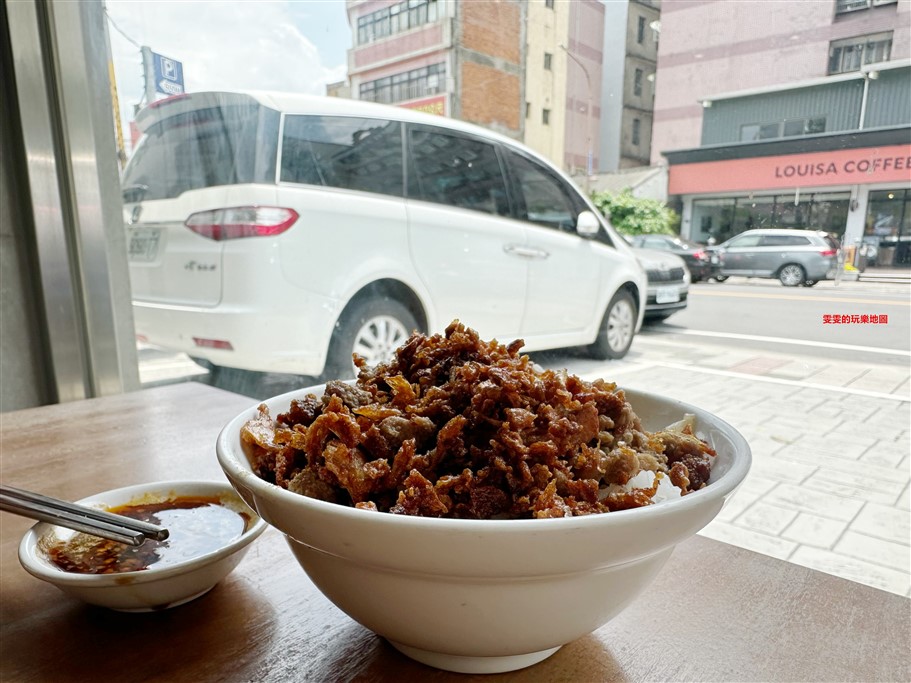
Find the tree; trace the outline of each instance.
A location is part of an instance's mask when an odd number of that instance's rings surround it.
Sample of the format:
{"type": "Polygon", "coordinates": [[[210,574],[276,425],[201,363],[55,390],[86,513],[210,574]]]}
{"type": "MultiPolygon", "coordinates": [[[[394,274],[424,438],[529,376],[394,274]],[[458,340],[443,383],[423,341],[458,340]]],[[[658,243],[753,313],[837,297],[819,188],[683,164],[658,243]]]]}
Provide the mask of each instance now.
{"type": "Polygon", "coordinates": [[[674,234],[680,220],[677,213],[658,200],[635,197],[628,191],[624,191],[619,194],[612,194],[608,192],[594,192],[591,198],[600,211],[609,218],[614,227],[621,233],[630,235],[641,234],[674,234]]]}

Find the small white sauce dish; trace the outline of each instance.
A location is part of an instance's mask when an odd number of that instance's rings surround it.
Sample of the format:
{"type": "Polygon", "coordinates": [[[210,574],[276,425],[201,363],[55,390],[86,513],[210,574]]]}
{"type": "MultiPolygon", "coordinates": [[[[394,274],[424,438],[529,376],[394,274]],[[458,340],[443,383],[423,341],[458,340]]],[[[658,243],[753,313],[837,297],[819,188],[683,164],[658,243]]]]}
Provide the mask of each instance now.
{"type": "Polygon", "coordinates": [[[25,570],[34,576],[54,585],[66,594],[91,604],[127,612],[159,611],[186,603],[207,593],[237,566],[253,541],[261,535],[267,526],[241,499],[227,483],[208,481],[173,481],[141,484],[103,492],[75,502],[86,506],[105,509],[191,497],[215,499],[218,504],[245,516],[247,520],[242,534],[218,548],[192,558],[160,567],[153,564],[142,570],[107,574],[80,573],[64,571],[52,561],[49,551],[72,538],[77,532],[47,523],[38,523],[25,534],[19,546],[19,559],[25,570]]]}

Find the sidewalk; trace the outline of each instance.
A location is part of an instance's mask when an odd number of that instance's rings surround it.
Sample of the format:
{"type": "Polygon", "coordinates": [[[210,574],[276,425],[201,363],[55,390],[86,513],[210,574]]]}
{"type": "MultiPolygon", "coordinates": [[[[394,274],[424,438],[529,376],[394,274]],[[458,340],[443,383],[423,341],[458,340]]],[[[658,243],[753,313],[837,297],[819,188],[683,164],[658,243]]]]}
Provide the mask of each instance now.
{"type": "Polygon", "coordinates": [[[911,598],[911,515],[908,496],[911,477],[911,401],[908,365],[880,365],[832,362],[809,356],[797,360],[791,355],[700,345],[698,350],[683,348],[676,342],[640,335],[629,360],[587,368],[583,375],[587,380],[602,376],[623,386],[664,394],[711,410],[740,430],[751,445],[754,463],[748,478],[719,517],[700,533],[706,536],[911,598]]]}

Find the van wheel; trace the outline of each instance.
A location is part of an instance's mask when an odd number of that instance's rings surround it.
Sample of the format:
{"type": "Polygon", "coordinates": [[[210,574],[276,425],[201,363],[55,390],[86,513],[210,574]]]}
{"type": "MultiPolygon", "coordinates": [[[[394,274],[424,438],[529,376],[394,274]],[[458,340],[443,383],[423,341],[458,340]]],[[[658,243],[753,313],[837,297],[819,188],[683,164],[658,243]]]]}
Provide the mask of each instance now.
{"type": "Polygon", "coordinates": [[[807,278],[803,267],[797,264],[787,264],[780,269],[778,277],[782,285],[790,287],[797,286],[805,282],[807,278]]]}
{"type": "Polygon", "coordinates": [[[628,351],[634,336],[637,316],[636,305],[630,293],[625,290],[620,290],[613,297],[605,313],[595,342],[587,347],[588,355],[598,360],[617,359],[624,357],[628,351]]]}
{"type": "Polygon", "coordinates": [[[356,302],[344,311],[338,322],[330,343],[324,376],[327,380],[336,379],[348,379],[356,376],[356,369],[351,355],[355,353],[367,359],[368,365],[373,366],[392,359],[396,349],[406,341],[412,332],[419,329],[416,318],[404,305],[393,299],[372,298],[356,302]]]}

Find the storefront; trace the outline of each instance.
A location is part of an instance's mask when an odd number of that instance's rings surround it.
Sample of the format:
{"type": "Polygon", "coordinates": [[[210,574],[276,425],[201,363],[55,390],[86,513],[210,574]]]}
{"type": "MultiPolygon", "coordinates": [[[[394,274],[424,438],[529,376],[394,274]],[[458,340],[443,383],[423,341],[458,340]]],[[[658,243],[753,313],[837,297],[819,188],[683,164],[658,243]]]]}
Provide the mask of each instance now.
{"type": "Polygon", "coordinates": [[[669,194],[682,204],[681,234],[700,243],[719,243],[750,228],[773,227],[822,230],[835,234],[845,246],[857,250],[865,244],[866,265],[911,267],[911,128],[906,127],[703,148],[665,153],[669,163],[669,194]]]}

